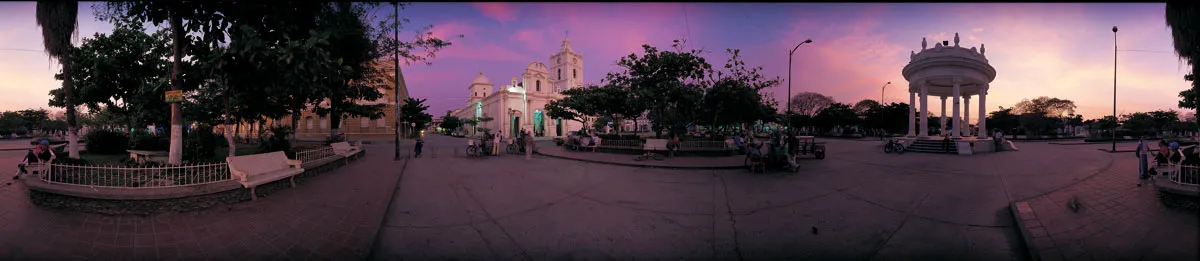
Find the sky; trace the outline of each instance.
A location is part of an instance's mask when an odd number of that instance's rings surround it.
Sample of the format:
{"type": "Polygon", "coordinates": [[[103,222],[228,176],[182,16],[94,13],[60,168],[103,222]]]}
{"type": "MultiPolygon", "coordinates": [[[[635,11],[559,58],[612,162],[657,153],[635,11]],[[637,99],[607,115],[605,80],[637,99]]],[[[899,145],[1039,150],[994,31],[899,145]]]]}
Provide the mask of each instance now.
{"type": "MultiPolygon", "coordinates": [[[[431,114],[437,116],[466,105],[469,83],[481,70],[498,88],[535,61],[549,64],[549,57],[557,52],[564,37],[569,37],[573,49],[584,57],[583,81],[596,84],[609,72],[619,70],[615,63],[620,57],[640,53],[642,43],[669,50],[673,39],[687,39],[688,48],[705,50],[707,60],[717,68],[726,63],[725,48],[740,49],[746,65],[763,66],[767,77],[782,77],[782,84],[765,90],[783,104],[788,91],[788,51],[805,39],[814,40],[795,51],[791,67],[792,93],[817,92],[851,104],[864,99],[879,100],[883,83],[890,82],[884,93],[886,102],[907,102],[907,82],[901,74],[911,51],[920,51],[922,36],[928,39],[930,47],[959,33],[962,47],[986,45],[988,61],[998,72],[987,97],[988,112],[1042,95],[1073,100],[1079,113],[1089,120],[1113,113],[1113,26],[1118,26],[1117,105],[1118,114],[1177,108],[1178,92],[1186,88],[1184,64],[1174,54],[1170,32],[1164,21],[1164,4],[1077,3],[1031,4],[997,3],[971,4],[889,3],[534,3],[415,3],[399,12],[412,22],[401,30],[411,30],[432,25],[434,34],[452,39],[453,45],[439,52],[430,65],[418,63],[402,67],[411,97],[428,99],[431,114]]],[[[34,2],[0,2],[0,111],[47,107],[48,92],[61,84],[52,77],[60,69],[41,52],[40,29],[34,21],[34,2]]],[[[80,37],[110,32],[113,26],[95,20],[90,3],[80,3],[80,37]]],[[[392,10],[389,4],[377,10],[381,15],[392,10]]]]}

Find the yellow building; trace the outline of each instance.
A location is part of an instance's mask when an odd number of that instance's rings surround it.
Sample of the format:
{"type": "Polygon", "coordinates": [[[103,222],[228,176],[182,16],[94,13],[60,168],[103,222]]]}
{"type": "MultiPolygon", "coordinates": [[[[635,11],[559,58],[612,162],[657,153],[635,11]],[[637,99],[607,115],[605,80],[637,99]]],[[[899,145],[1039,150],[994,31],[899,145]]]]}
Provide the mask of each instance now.
{"type": "MultiPolygon", "coordinates": [[[[384,96],[380,99],[372,101],[361,100],[356,103],[365,105],[374,104],[385,104],[382,118],[372,120],[368,118],[353,117],[343,118],[340,125],[340,132],[346,135],[347,139],[362,140],[393,139],[395,134],[394,128],[395,116],[395,96],[398,90],[400,100],[402,101],[410,97],[406,87],[402,86],[397,90],[393,87],[395,83],[394,59],[380,60],[376,67],[382,69],[384,73],[372,80],[384,96]]],[[[298,139],[321,140],[330,135],[331,131],[330,121],[329,117],[323,117],[311,112],[311,106],[302,112],[296,126],[295,134],[298,139]]],[[[237,131],[240,137],[254,137],[258,130],[258,125],[252,128],[250,124],[243,123],[237,131]]],[[[291,117],[287,117],[280,119],[269,119],[265,122],[265,126],[291,126],[291,117]]],[[[319,106],[327,106],[329,101],[325,100],[319,106]]],[[[402,127],[401,132],[409,131],[402,127]]]]}

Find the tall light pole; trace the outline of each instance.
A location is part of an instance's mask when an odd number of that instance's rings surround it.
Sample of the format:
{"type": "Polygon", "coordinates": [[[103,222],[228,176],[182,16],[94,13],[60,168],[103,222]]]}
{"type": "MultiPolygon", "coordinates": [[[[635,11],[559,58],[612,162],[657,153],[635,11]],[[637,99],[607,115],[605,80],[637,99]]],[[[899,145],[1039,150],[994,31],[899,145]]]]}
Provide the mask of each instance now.
{"type": "MultiPolygon", "coordinates": [[[[1117,34],[1118,30],[1117,26],[1113,26],[1112,30],[1114,34],[1114,86],[1113,107],[1113,111],[1114,123],[1117,123],[1116,109],[1117,93],[1117,86],[1116,88],[1117,80],[1117,34]]],[[[1115,147],[1116,143],[1116,130],[1118,125],[1115,124],[1112,133],[1112,147],[1110,151],[1111,152],[1115,153],[1116,151],[1115,147]]]]}
{"type": "Polygon", "coordinates": [[[791,94],[792,76],[792,60],[794,52],[802,45],[806,43],[810,43],[813,41],[810,39],[806,39],[806,40],[798,44],[789,52],[788,83],[787,110],[787,114],[788,130],[791,131],[792,129],[792,120],[791,116],[792,112],[792,108],[791,104],[792,98],[791,94]]]}
{"type": "Polygon", "coordinates": [[[887,85],[890,85],[890,81],[888,82],[886,82],[881,88],[881,98],[880,102],[879,102],[881,106],[884,104],[884,94],[887,85]]]}
{"type": "Polygon", "coordinates": [[[394,24],[394,35],[397,46],[392,50],[395,57],[394,65],[395,74],[393,90],[394,94],[394,160],[399,160],[400,156],[400,147],[399,143],[400,139],[400,122],[399,124],[400,110],[399,89],[401,80],[399,62],[400,58],[398,54],[399,44],[398,28],[400,19],[398,12],[399,2],[393,2],[394,8],[394,13],[396,16],[396,24],[394,24]]]}

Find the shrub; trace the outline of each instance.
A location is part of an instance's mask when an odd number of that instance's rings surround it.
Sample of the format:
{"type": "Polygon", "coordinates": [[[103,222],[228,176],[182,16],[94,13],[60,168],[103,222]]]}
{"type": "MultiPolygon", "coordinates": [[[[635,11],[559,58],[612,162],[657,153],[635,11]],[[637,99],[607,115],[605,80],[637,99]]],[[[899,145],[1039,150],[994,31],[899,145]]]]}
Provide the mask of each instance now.
{"type": "Polygon", "coordinates": [[[328,145],[334,143],[342,142],[347,140],[345,135],[343,134],[337,134],[339,135],[335,135],[327,136],[325,139],[325,144],[328,145]]]}
{"type": "Polygon", "coordinates": [[[169,150],[169,137],[155,135],[145,132],[135,132],[130,139],[129,148],[135,150],[158,151],[164,151],[169,150]]]}
{"type": "Polygon", "coordinates": [[[89,165],[90,163],[89,161],[82,159],[66,157],[57,157],[59,158],[55,158],[55,159],[52,163],[56,164],[75,165],[89,165]]]}
{"type": "Polygon", "coordinates": [[[203,125],[191,129],[184,138],[184,144],[183,159],[192,162],[208,162],[214,160],[217,141],[217,136],[212,133],[212,127],[203,125]]]}
{"type": "Polygon", "coordinates": [[[86,148],[89,153],[102,154],[116,154],[125,153],[129,145],[129,137],[124,133],[111,130],[98,130],[88,133],[85,138],[88,142],[86,144],[86,148]]]}
{"type": "Polygon", "coordinates": [[[259,144],[260,153],[266,153],[278,151],[284,151],[289,158],[295,158],[295,154],[287,137],[291,132],[290,127],[286,126],[271,127],[271,135],[260,137],[261,140],[259,144]]]}

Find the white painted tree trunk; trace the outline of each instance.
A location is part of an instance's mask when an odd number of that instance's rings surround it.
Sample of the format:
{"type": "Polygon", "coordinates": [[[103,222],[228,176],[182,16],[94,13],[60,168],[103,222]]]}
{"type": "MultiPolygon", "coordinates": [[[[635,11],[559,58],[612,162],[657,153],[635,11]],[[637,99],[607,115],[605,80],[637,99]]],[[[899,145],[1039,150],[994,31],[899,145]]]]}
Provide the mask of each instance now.
{"type": "Polygon", "coordinates": [[[79,151],[77,129],[73,126],[68,126],[68,138],[67,136],[68,143],[68,154],[70,158],[76,158],[76,159],[80,158],[79,151]]]}

